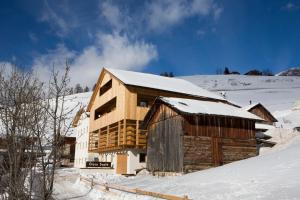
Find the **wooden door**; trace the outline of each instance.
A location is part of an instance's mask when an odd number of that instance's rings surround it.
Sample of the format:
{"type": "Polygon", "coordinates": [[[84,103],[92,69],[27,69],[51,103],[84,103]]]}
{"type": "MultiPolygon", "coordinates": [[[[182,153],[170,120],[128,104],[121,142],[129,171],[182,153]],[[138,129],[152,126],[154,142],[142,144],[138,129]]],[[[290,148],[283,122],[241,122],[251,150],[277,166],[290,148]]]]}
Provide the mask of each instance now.
{"type": "Polygon", "coordinates": [[[223,160],[222,143],[221,138],[213,137],[212,140],[212,156],[213,164],[214,166],[218,166],[223,165],[223,160]]]}
{"type": "Polygon", "coordinates": [[[119,174],[127,174],[127,154],[125,153],[123,154],[117,154],[117,162],[116,173],[119,174]]]}

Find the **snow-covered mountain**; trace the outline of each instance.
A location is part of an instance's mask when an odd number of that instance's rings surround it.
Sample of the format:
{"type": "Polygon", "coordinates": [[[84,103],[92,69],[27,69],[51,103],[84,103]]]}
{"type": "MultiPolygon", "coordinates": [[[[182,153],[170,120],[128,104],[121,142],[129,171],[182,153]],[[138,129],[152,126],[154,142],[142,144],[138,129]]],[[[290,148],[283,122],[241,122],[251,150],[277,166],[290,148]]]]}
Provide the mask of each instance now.
{"type": "Polygon", "coordinates": [[[226,99],[241,106],[245,106],[251,103],[261,103],[275,115],[279,121],[276,125],[281,127],[292,128],[296,126],[300,126],[300,110],[293,110],[294,104],[300,100],[300,77],[294,76],[256,76],[234,75],[194,75],[192,76],[188,76],[180,77],[206,89],[225,95],[226,99]]]}
{"type": "Polygon", "coordinates": [[[275,75],[278,76],[300,76],[300,67],[293,67],[295,68],[290,68],[281,72],[275,75]]]}

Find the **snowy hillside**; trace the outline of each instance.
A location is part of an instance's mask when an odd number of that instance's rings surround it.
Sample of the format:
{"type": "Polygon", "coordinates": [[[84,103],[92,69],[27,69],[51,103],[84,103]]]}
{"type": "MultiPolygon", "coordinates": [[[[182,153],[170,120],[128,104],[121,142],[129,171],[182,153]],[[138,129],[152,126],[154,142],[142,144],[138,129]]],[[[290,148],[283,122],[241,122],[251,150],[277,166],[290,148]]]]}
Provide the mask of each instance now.
{"type": "Polygon", "coordinates": [[[300,77],[289,77],[267,76],[257,76],[235,75],[195,75],[191,76],[187,76],[179,77],[189,81],[201,87],[214,91],[222,91],[224,90],[228,91],[235,90],[247,90],[268,89],[275,89],[282,88],[280,89],[295,88],[300,88],[300,77]]]}
{"type": "Polygon", "coordinates": [[[300,67],[294,67],[296,68],[291,68],[281,72],[275,75],[278,76],[300,76],[300,67]]]}
{"type": "Polygon", "coordinates": [[[300,77],[292,76],[256,76],[234,75],[195,75],[193,76],[188,76],[180,77],[206,89],[219,93],[223,93],[229,101],[231,101],[241,106],[249,105],[250,101],[254,103],[260,102],[278,118],[279,122],[277,126],[281,126],[288,128],[292,128],[296,126],[300,126],[300,110],[292,110],[295,103],[300,100],[300,77]]]}
{"type": "MultiPolygon", "coordinates": [[[[71,110],[73,111],[69,113],[67,117],[68,118],[65,124],[68,125],[70,125],[73,119],[80,107],[86,107],[89,102],[92,92],[87,92],[85,93],[80,93],[66,96],[65,101],[65,107],[67,111],[71,110]]],[[[70,131],[68,134],[68,136],[73,136],[74,132],[73,129],[70,129],[70,131]]]]}

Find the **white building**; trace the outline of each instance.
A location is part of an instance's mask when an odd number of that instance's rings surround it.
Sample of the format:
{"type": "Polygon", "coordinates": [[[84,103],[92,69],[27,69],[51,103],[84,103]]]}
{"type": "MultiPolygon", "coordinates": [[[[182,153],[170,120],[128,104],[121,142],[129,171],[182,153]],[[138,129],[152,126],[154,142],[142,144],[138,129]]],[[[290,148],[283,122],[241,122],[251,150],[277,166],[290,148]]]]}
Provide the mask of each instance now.
{"type": "Polygon", "coordinates": [[[96,153],[88,153],[89,130],[89,119],[83,108],[81,108],[77,113],[73,121],[74,133],[75,131],[76,139],[75,154],[74,167],[79,168],[84,168],[86,167],[86,163],[87,161],[91,161],[98,160],[98,154],[96,153]]]}
{"type": "Polygon", "coordinates": [[[114,171],[114,173],[118,174],[117,167],[117,161],[122,162],[121,159],[125,160],[127,168],[126,170],[127,174],[135,174],[138,172],[135,170],[139,169],[143,169],[146,168],[146,152],[144,153],[139,152],[141,151],[135,150],[130,150],[126,151],[126,154],[120,154],[117,157],[118,153],[113,152],[104,154],[103,153],[99,155],[99,161],[102,162],[111,162],[111,165],[114,171]]]}

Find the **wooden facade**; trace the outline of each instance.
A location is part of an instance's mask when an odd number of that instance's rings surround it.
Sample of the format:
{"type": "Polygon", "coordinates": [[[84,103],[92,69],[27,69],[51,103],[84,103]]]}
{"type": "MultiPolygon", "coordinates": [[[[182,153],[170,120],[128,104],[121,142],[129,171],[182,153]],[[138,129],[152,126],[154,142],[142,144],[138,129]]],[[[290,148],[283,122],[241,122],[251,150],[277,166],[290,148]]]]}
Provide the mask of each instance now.
{"type": "Polygon", "coordinates": [[[121,152],[127,149],[137,149],[146,150],[146,130],[141,128],[141,124],[150,107],[158,96],[187,98],[196,99],[202,98],[185,94],[160,90],[159,89],[142,87],[135,85],[127,85],[124,83],[117,77],[104,68],[100,75],[91,99],[86,111],[90,113],[89,136],[89,152],[103,153],[116,152],[121,152]]]}
{"type": "Polygon", "coordinates": [[[275,125],[273,124],[278,121],[277,120],[268,110],[268,109],[265,108],[262,104],[258,103],[259,104],[254,104],[253,106],[249,105],[247,111],[248,111],[258,116],[263,119],[264,119],[264,122],[263,123],[271,125],[275,125]]]}
{"type": "Polygon", "coordinates": [[[147,154],[147,170],[154,172],[187,172],[204,169],[229,163],[234,161],[256,156],[257,152],[255,136],[255,120],[235,117],[199,114],[193,114],[185,113],[161,101],[157,100],[147,115],[143,125],[148,127],[147,154]]]}

